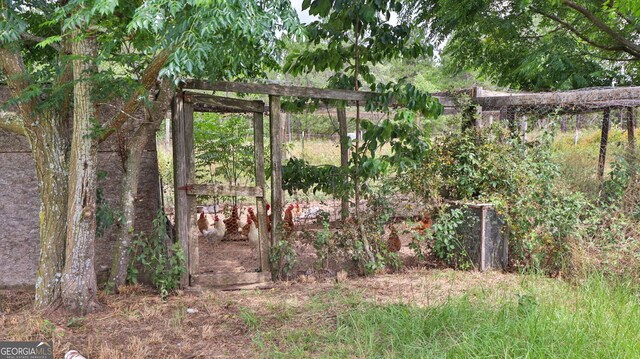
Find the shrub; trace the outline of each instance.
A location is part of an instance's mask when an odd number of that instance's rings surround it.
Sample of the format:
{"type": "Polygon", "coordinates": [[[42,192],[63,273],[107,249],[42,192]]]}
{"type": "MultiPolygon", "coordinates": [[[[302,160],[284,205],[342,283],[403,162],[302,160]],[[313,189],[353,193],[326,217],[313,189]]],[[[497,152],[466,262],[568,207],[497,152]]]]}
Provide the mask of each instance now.
{"type": "Polygon", "coordinates": [[[136,235],[130,248],[130,256],[131,260],[128,270],[128,280],[136,284],[139,273],[137,267],[139,263],[151,276],[151,280],[153,285],[158,291],[163,299],[179,288],[180,280],[186,269],[186,259],[179,242],[174,243],[168,247],[167,241],[168,235],[166,231],[167,218],[161,209],[153,220],[153,231],[151,235],[147,236],[142,233],[136,235]]]}
{"type": "MultiPolygon", "coordinates": [[[[552,144],[553,138],[551,133],[544,133],[538,141],[523,143],[517,139],[509,139],[504,129],[496,128],[480,130],[473,129],[458,133],[450,133],[435,139],[427,154],[423,167],[409,175],[408,182],[415,193],[435,207],[446,201],[478,201],[494,203],[498,211],[504,218],[509,228],[510,250],[513,266],[524,269],[539,269],[549,273],[559,272],[565,262],[569,250],[565,240],[575,229],[579,223],[582,210],[587,203],[582,194],[566,192],[554,184],[560,172],[553,160],[552,144]]],[[[454,257],[456,250],[453,238],[455,230],[446,214],[443,218],[444,222],[433,227],[434,249],[437,256],[450,262],[462,262],[454,257]]]]}

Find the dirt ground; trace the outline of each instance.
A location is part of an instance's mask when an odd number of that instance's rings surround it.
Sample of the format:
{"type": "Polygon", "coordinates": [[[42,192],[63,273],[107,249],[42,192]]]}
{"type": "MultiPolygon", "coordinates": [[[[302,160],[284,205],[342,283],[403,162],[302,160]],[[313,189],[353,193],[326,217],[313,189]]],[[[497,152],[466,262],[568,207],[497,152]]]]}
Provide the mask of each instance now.
{"type": "MultiPolygon", "coordinates": [[[[311,242],[315,236],[323,227],[313,214],[323,211],[329,214],[330,226],[334,231],[338,222],[340,205],[338,201],[332,200],[328,201],[300,202],[301,211],[295,218],[295,230],[292,242],[298,261],[288,278],[294,280],[300,276],[321,275],[332,277],[340,270],[345,270],[350,274],[356,274],[356,270],[349,261],[330,260],[327,270],[319,270],[317,264],[318,258],[311,242]]],[[[199,239],[199,255],[200,269],[202,273],[255,272],[259,267],[257,253],[251,249],[247,240],[238,234],[233,236],[234,239],[244,239],[242,240],[225,240],[218,242],[208,240],[202,235],[199,239]]],[[[398,254],[404,268],[414,268],[418,266],[415,255],[408,245],[412,240],[411,227],[414,223],[406,220],[395,224],[403,246],[398,254]]],[[[208,206],[207,211],[210,218],[209,222],[212,229],[214,210],[213,206],[208,206]]],[[[238,208],[251,207],[255,209],[255,205],[247,203],[241,203],[238,208]]],[[[220,211],[220,218],[224,219],[229,213],[220,211]]],[[[388,228],[385,237],[389,233],[388,228]]],[[[424,261],[421,266],[425,265],[424,261]]]]}
{"type": "Polygon", "coordinates": [[[323,321],[333,326],[338,308],[330,309],[319,318],[311,318],[307,310],[311,304],[331,292],[338,296],[359,295],[367,300],[379,303],[399,302],[420,306],[433,306],[444,302],[449,298],[479,290],[509,291],[520,281],[518,275],[493,272],[484,273],[447,270],[408,270],[402,273],[364,277],[350,277],[339,283],[333,279],[278,282],[269,290],[229,291],[204,290],[196,292],[180,293],[164,302],[154,293],[140,286],[129,287],[120,295],[99,294],[103,309],[84,318],[74,318],[55,313],[43,315],[32,310],[32,292],[0,292],[0,340],[54,340],[55,358],[61,358],[66,351],[74,349],[91,359],[144,358],[247,358],[260,356],[259,348],[252,342],[251,321],[247,313],[254,313],[265,326],[273,326],[283,330],[314,321],[323,321]]]}

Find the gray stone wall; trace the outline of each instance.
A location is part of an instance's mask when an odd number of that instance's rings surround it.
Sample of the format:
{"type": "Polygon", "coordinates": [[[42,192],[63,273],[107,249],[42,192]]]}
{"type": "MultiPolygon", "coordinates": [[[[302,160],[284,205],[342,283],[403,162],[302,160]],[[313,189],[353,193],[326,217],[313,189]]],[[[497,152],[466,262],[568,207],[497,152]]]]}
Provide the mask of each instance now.
{"type": "MultiPolygon", "coordinates": [[[[30,287],[34,285],[39,251],[39,201],[34,163],[28,142],[25,138],[0,130],[0,288],[30,287]]],[[[136,213],[136,231],[151,231],[153,219],[159,207],[159,181],[155,142],[151,140],[143,156],[136,213]]],[[[100,171],[106,171],[107,175],[105,180],[100,181],[99,186],[103,188],[106,199],[113,208],[119,208],[119,196],[123,173],[121,160],[115,149],[115,141],[111,139],[101,145],[98,156],[98,166],[100,171]]],[[[95,265],[99,280],[106,279],[111,263],[116,238],[112,229],[96,240],[95,246],[96,260],[95,265]]],[[[7,94],[0,87],[0,101],[7,94]]],[[[111,115],[107,109],[101,111],[103,116],[111,115]]]]}

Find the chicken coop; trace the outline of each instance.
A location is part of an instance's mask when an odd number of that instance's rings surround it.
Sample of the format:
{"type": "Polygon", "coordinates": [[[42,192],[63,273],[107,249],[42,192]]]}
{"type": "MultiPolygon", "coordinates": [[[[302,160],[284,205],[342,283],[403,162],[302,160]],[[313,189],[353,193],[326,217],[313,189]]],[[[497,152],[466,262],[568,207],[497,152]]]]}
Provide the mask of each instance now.
{"type": "Polygon", "coordinates": [[[188,270],[181,283],[184,287],[192,286],[228,287],[253,285],[271,280],[269,269],[269,247],[278,242],[284,219],[278,215],[271,216],[267,225],[266,184],[264,158],[265,125],[264,115],[269,114],[269,142],[271,166],[270,200],[272,213],[279,214],[283,212],[282,159],[283,132],[281,113],[281,96],[286,96],[324,100],[365,101],[372,97],[375,93],[268,84],[225,82],[209,82],[197,80],[191,80],[184,83],[172,101],[172,128],[174,168],[175,224],[176,236],[185,254],[188,270]],[[243,113],[252,115],[255,173],[255,184],[251,186],[224,185],[212,183],[195,183],[194,116],[196,112],[243,113]],[[241,196],[255,198],[256,215],[259,235],[257,250],[256,270],[245,267],[243,271],[203,270],[200,249],[203,245],[198,227],[199,215],[195,197],[199,195],[236,197],[241,196]],[[215,92],[268,95],[268,105],[263,101],[217,96],[215,92]],[[267,227],[274,229],[268,233],[267,227]]]}
{"type": "MultiPolygon", "coordinates": [[[[275,230],[268,232],[266,228],[281,228],[283,218],[278,215],[267,217],[267,195],[270,194],[271,212],[283,214],[282,147],[284,140],[284,129],[281,108],[281,97],[287,97],[363,103],[377,94],[364,91],[335,90],[283,85],[191,80],[184,82],[172,105],[176,235],[187,255],[188,272],[183,279],[183,285],[223,287],[254,284],[270,280],[269,264],[269,248],[278,242],[281,231],[275,230]],[[208,183],[195,183],[193,117],[196,112],[239,113],[250,114],[253,128],[255,183],[251,186],[237,186],[208,183]],[[224,262],[227,258],[218,247],[214,252],[214,259],[200,257],[201,250],[205,244],[199,242],[197,205],[195,200],[197,195],[222,196],[242,196],[255,198],[256,219],[259,235],[255,268],[247,268],[243,271],[212,271],[201,264],[209,261],[224,262]],[[270,151],[270,187],[266,182],[263,147],[267,139],[270,151]],[[267,101],[218,96],[216,93],[250,94],[267,97],[267,101]],[[268,125],[263,118],[268,114],[268,125]]],[[[513,135],[527,139],[528,123],[533,127],[543,127],[551,122],[559,122],[565,130],[573,120],[577,131],[587,118],[595,119],[600,113],[602,136],[597,171],[599,179],[603,177],[608,135],[612,121],[619,120],[619,126],[627,132],[629,151],[634,152],[635,107],[640,104],[640,88],[612,88],[546,93],[516,93],[489,91],[478,88],[460,91],[470,96],[474,109],[463,113],[472,113],[468,125],[483,127],[498,122],[504,122],[513,135]]],[[[463,246],[474,268],[481,270],[503,268],[507,260],[507,229],[490,204],[465,206],[466,223],[462,229],[463,246]]],[[[460,93],[439,93],[434,95],[444,105],[445,113],[452,114],[462,110],[456,107],[456,100],[460,93]]],[[[204,257],[208,257],[212,254],[207,250],[204,257]]]]}

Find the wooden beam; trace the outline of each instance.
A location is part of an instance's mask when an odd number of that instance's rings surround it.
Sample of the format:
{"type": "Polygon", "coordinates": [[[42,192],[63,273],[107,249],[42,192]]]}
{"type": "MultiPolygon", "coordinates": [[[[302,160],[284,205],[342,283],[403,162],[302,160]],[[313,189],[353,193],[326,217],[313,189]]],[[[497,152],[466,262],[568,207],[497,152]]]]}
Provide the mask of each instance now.
{"type": "Polygon", "coordinates": [[[226,273],[202,273],[193,276],[194,285],[199,285],[205,287],[222,287],[260,283],[271,282],[271,273],[267,271],[268,272],[248,272],[226,273]]]}
{"type": "MultiPolygon", "coordinates": [[[[264,160],[264,134],[263,113],[257,112],[253,114],[254,134],[254,148],[255,170],[256,186],[262,189],[266,188],[266,180],[264,160]]],[[[267,224],[267,217],[264,196],[260,196],[256,200],[258,227],[260,238],[259,244],[260,262],[261,271],[268,272],[270,268],[269,262],[270,240],[268,239],[267,224]]]]}
{"type": "Polygon", "coordinates": [[[186,103],[211,105],[210,106],[225,108],[232,110],[250,112],[259,112],[261,113],[265,111],[265,106],[263,101],[255,100],[248,100],[232,98],[203,94],[186,92],[184,99],[186,103]]]}
{"type": "Polygon", "coordinates": [[[276,96],[269,96],[269,103],[270,111],[269,115],[270,121],[270,137],[271,159],[271,195],[272,217],[271,245],[275,245],[278,241],[281,228],[282,217],[282,209],[283,205],[282,200],[282,141],[283,137],[281,124],[280,109],[280,97],[276,96]]]}
{"type": "Polygon", "coordinates": [[[498,96],[478,97],[472,100],[486,108],[498,108],[508,106],[529,106],[581,104],[587,105],[600,102],[605,103],[609,101],[635,100],[640,98],[640,87],[619,87],[621,88],[597,89],[582,91],[553,92],[529,94],[514,94],[510,96],[498,96]]]}
{"type": "Polygon", "coordinates": [[[326,89],[307,87],[272,84],[263,84],[219,81],[217,82],[210,82],[199,80],[187,80],[183,88],[240,93],[265,94],[272,96],[288,96],[321,99],[326,99],[356,101],[365,101],[377,95],[376,93],[359,91],[332,89],[326,89]]]}
{"type": "Polygon", "coordinates": [[[172,104],[172,127],[173,131],[172,136],[173,140],[174,184],[175,222],[176,239],[181,245],[181,247],[187,261],[187,269],[181,279],[181,287],[185,288],[189,286],[189,268],[188,258],[189,248],[188,244],[189,232],[189,205],[186,191],[179,189],[187,184],[187,164],[185,147],[184,108],[182,93],[179,91],[174,98],[172,104]]]}
{"type": "Polygon", "coordinates": [[[603,112],[603,117],[601,131],[601,137],[599,154],[598,173],[598,181],[602,182],[604,176],[604,172],[606,161],[606,156],[608,141],[608,136],[610,125],[610,108],[606,108],[603,112]]]}
{"type": "Polygon", "coordinates": [[[187,188],[187,194],[192,195],[228,196],[235,196],[258,197],[263,197],[264,193],[263,188],[259,187],[237,186],[218,184],[197,184],[191,183],[182,188],[187,188]]]}

